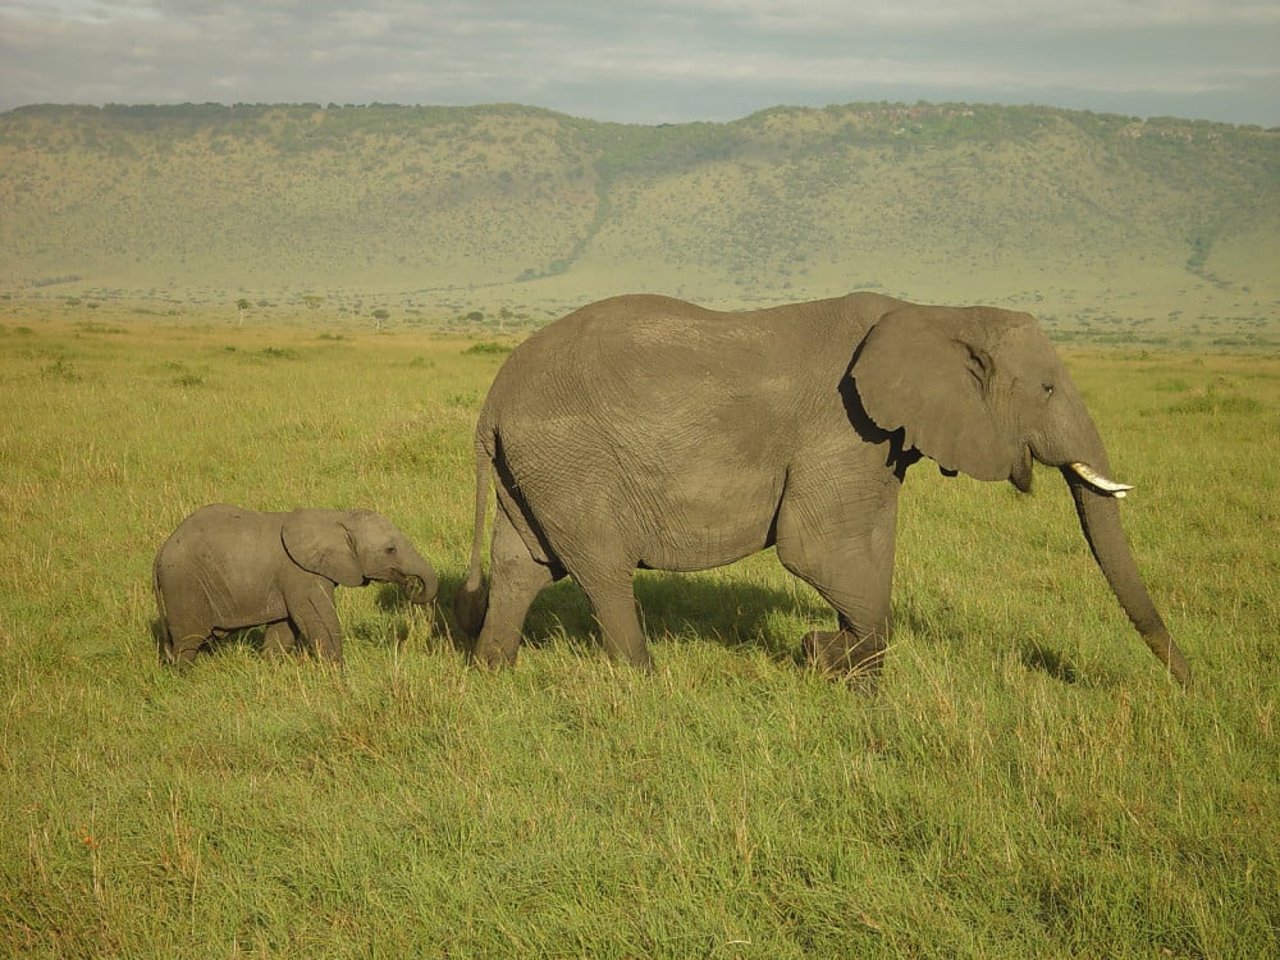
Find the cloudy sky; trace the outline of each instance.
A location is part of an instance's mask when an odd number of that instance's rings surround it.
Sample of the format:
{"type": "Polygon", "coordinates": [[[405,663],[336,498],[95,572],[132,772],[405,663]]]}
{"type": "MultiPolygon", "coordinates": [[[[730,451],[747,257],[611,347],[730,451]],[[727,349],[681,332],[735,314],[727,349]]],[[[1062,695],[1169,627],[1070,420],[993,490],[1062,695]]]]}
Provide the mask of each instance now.
{"type": "Polygon", "coordinates": [[[359,4],[337,0],[0,0],[0,111],[31,103],[307,102],[441,104],[520,102],[591,118],[647,123],[731,119],[776,104],[815,105],[871,99],[1035,103],[1143,116],[1166,115],[1280,126],[1280,0],[674,0],[642,3],[629,0],[368,0],[359,4]]]}

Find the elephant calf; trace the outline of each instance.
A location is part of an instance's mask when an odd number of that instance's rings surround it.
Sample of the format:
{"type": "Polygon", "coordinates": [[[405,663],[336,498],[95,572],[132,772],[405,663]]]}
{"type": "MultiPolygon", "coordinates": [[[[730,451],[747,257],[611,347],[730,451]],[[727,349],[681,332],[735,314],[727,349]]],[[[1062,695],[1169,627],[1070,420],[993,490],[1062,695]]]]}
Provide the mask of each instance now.
{"type": "Polygon", "coordinates": [[[380,514],[366,510],[299,509],[286,513],[260,512],[226,504],[213,504],[201,508],[186,518],[160,548],[154,561],[153,580],[160,621],[161,656],[167,662],[181,665],[191,662],[200,648],[212,638],[234,630],[262,625],[267,627],[263,651],[269,655],[293,650],[299,637],[305,639],[322,659],[342,662],[341,630],[333,601],[335,585],[358,587],[374,581],[400,583],[414,603],[430,603],[439,585],[436,573],[401,531],[380,514]]]}

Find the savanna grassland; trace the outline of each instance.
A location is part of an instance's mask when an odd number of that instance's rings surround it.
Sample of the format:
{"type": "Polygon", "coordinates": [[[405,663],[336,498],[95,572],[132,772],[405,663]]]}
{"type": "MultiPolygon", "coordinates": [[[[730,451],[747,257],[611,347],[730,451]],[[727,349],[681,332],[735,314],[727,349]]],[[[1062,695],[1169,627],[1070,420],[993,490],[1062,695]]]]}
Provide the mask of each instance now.
{"type": "Polygon", "coordinates": [[[164,305],[144,310],[80,298],[0,304],[0,569],[0,954],[27,957],[1153,957],[1262,957],[1280,953],[1280,638],[1280,359],[1274,351],[1231,354],[1063,347],[1110,450],[1116,476],[1138,487],[1122,508],[1142,571],[1196,677],[1189,691],[1174,688],[1132,631],[1090,559],[1059,477],[1039,470],[1034,495],[914,468],[902,499],[893,645],[880,691],[873,696],[811,674],[800,664],[799,636],[832,618],[811,592],[784,574],[770,553],[699,575],[638,574],[637,589],[659,667],[653,676],[613,667],[596,647],[586,602],[571,584],[556,585],[535,606],[518,666],[499,674],[473,670],[452,642],[446,603],[467,562],[472,495],[471,426],[510,335],[484,323],[486,341],[426,324],[372,324],[322,303],[268,319],[265,310],[164,305]],[[223,643],[182,676],[157,664],[150,559],[184,514],[211,500],[282,510],[298,505],[371,506],[390,516],[437,566],[445,585],[436,611],[416,610],[380,588],[338,591],[348,659],[341,673],[306,658],[266,662],[248,639],[223,643]]]}

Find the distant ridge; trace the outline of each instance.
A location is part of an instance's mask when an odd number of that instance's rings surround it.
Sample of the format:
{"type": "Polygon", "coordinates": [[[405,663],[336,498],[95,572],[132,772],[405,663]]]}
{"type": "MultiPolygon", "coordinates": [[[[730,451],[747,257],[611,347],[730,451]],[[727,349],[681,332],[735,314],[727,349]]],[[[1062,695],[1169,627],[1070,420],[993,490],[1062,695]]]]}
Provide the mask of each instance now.
{"type": "Polygon", "coordinates": [[[322,105],[33,106],[0,114],[0,289],[16,294],[89,288],[216,297],[233,292],[412,292],[428,302],[574,302],[627,290],[656,290],[709,301],[747,303],[826,295],[870,285],[924,299],[1049,303],[1055,311],[1136,295],[1160,311],[1274,310],[1280,288],[1280,131],[1170,118],[1146,119],[1047,108],[944,104],[853,103],[820,109],[772,108],[732,122],[644,126],[594,122],[517,104],[462,108],[322,105]]]}

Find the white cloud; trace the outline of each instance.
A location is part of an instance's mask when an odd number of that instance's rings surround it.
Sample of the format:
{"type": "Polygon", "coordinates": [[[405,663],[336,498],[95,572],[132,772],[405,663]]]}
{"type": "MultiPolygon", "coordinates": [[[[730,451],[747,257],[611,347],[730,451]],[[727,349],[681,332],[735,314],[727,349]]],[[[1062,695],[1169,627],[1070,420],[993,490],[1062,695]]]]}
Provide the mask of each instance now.
{"type": "Polygon", "coordinates": [[[786,102],[842,102],[872,90],[876,97],[992,99],[1015,96],[1036,99],[1074,90],[1067,105],[1090,105],[1093,93],[1107,93],[1106,108],[1178,113],[1178,96],[1199,96],[1184,109],[1191,115],[1280,123],[1276,49],[1280,48],[1280,2],[1187,0],[904,0],[858,3],[823,0],[619,0],[591,5],[574,0],[367,0],[359,5],[348,0],[0,0],[0,110],[30,102],[154,102],[179,98],[203,100],[466,103],[517,100],[569,111],[590,103],[593,115],[632,119],[704,116],[713,102],[735,111],[786,102]]]}
{"type": "Polygon", "coordinates": [[[1081,90],[1191,92],[1221,89],[1231,77],[1280,77],[1280,68],[1239,68],[1217,65],[1192,70],[1182,63],[1148,67],[1124,65],[1101,72],[1095,69],[1045,63],[1034,66],[939,58],[923,61],[877,56],[794,56],[778,52],[759,53],[750,57],[714,51],[678,56],[657,46],[646,48],[607,46],[594,51],[571,51],[546,67],[546,77],[561,82],[585,83],[603,80],[689,82],[724,84],[745,81],[766,82],[785,90],[808,89],[824,85],[851,87],[860,84],[932,85],[945,90],[981,87],[994,90],[1033,92],[1040,89],[1069,87],[1081,90]]]}
{"type": "Polygon", "coordinates": [[[154,4],[147,0],[55,0],[25,0],[25,2],[0,2],[0,17],[34,21],[101,24],[124,21],[151,20],[158,19],[160,15],[154,4]]]}
{"type": "Polygon", "coordinates": [[[1046,30],[1097,29],[1169,25],[1220,24],[1280,24],[1280,4],[1255,0],[902,0],[851,3],[838,0],[666,0],[665,6],[686,12],[698,10],[724,18],[753,24],[763,29],[802,32],[860,27],[890,27],[914,29],[991,26],[1003,29],[1031,27],[1046,30]]]}

